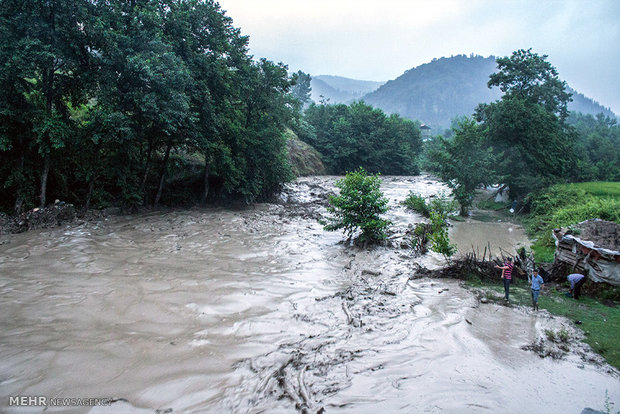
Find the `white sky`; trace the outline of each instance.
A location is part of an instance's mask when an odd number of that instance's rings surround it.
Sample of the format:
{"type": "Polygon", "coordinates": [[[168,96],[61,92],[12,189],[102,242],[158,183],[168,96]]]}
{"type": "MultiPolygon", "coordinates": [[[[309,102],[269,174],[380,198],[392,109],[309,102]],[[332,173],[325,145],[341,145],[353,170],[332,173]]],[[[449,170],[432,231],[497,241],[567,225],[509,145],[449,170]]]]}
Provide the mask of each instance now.
{"type": "Polygon", "coordinates": [[[286,63],[292,71],[302,70],[313,75],[337,75],[363,80],[393,80],[406,70],[441,57],[462,54],[509,56],[514,50],[531,48],[535,53],[549,55],[548,61],[557,68],[560,75],[570,86],[620,115],[620,0],[338,0],[219,0],[220,4],[244,35],[250,35],[250,51],[256,57],[286,63]]]}

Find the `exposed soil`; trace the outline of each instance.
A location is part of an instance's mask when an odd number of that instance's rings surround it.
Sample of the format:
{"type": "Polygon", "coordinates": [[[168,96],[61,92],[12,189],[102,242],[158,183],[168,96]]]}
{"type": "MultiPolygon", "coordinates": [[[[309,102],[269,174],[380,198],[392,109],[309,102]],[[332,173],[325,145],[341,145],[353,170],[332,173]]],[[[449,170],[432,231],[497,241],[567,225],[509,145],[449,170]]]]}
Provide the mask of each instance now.
{"type": "Polygon", "coordinates": [[[578,233],[574,236],[586,241],[592,241],[596,246],[611,250],[620,251],[620,225],[616,224],[617,223],[601,220],[587,220],[576,225],[575,228],[579,229],[578,233]]]}

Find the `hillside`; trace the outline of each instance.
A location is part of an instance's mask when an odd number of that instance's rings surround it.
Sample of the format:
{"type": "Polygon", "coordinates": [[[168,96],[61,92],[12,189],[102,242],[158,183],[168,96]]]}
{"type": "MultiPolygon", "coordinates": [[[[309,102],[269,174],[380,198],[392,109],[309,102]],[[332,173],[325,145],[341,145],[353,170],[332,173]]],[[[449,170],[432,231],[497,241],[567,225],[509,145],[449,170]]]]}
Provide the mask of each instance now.
{"type": "Polygon", "coordinates": [[[290,129],[286,131],[287,145],[287,149],[289,157],[289,161],[293,173],[296,177],[314,175],[322,175],[326,174],[326,168],[321,160],[321,156],[318,151],[308,144],[300,140],[294,132],[290,129]]]}
{"type": "Polygon", "coordinates": [[[384,82],[369,81],[357,80],[338,76],[322,75],[312,76],[311,85],[312,89],[311,94],[311,99],[318,104],[323,99],[328,99],[330,104],[345,103],[349,103],[354,100],[360,99],[364,95],[369,93],[380,87],[384,82]]]}
{"type": "MultiPolygon", "coordinates": [[[[450,126],[451,121],[454,117],[462,115],[471,115],[479,103],[490,102],[500,98],[501,94],[498,88],[488,89],[487,84],[490,74],[496,71],[495,57],[490,57],[457,55],[449,58],[441,58],[409,70],[396,79],[388,82],[376,90],[362,97],[364,101],[389,113],[397,113],[404,117],[414,120],[418,120],[433,127],[437,133],[450,126]]],[[[569,103],[569,110],[577,111],[594,115],[601,112],[611,117],[615,116],[609,109],[571,89],[574,102],[569,103]]]]}

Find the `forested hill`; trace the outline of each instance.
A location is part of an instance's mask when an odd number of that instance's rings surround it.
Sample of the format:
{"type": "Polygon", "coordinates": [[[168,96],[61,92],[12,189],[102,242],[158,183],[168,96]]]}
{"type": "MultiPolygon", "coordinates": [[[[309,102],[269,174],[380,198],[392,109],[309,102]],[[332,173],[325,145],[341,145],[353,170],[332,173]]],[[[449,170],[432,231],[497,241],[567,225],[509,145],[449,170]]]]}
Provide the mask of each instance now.
{"type": "MultiPolygon", "coordinates": [[[[498,88],[489,89],[487,85],[489,75],[497,71],[495,57],[490,57],[457,55],[449,58],[441,58],[409,70],[396,79],[388,82],[376,90],[362,97],[364,101],[389,113],[397,113],[404,117],[422,122],[437,128],[449,128],[452,118],[462,115],[471,115],[478,104],[500,99],[501,93],[498,88]]],[[[568,104],[569,110],[595,115],[601,112],[612,118],[616,116],[608,109],[569,88],[574,100],[568,104]]]]}
{"type": "Polygon", "coordinates": [[[386,82],[369,81],[357,80],[338,76],[322,75],[312,76],[311,85],[312,89],[311,93],[311,97],[314,102],[319,103],[322,99],[326,99],[330,104],[349,103],[354,100],[359,99],[364,95],[375,90],[386,82]]]}

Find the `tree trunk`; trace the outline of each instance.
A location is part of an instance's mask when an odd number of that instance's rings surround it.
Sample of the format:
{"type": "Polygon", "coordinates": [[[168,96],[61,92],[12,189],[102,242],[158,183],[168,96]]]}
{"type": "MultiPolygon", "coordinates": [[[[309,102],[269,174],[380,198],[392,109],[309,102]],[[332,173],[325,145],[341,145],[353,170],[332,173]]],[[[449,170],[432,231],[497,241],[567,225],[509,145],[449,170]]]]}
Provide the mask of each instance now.
{"type": "Polygon", "coordinates": [[[95,177],[90,181],[88,191],[84,208],[84,212],[86,212],[89,210],[90,204],[91,199],[97,177],[95,177]]]}
{"type": "Polygon", "coordinates": [[[41,177],[41,183],[40,204],[40,208],[44,208],[46,204],[46,190],[49,171],[50,165],[50,155],[47,153],[44,159],[44,164],[43,171],[41,177]]]}
{"type": "MultiPolygon", "coordinates": [[[[48,119],[52,117],[54,104],[54,91],[53,89],[55,77],[54,63],[51,63],[51,67],[47,67],[43,72],[43,91],[46,101],[46,115],[48,119]]],[[[43,141],[45,146],[47,146],[45,153],[43,171],[41,177],[40,207],[44,209],[46,202],[46,189],[49,172],[51,155],[50,156],[51,148],[49,132],[46,132],[43,141]]],[[[50,5],[49,15],[50,31],[50,43],[54,48],[55,44],[55,2],[51,2],[50,5]]]]}
{"type": "Polygon", "coordinates": [[[163,163],[160,174],[159,186],[157,194],[154,203],[155,208],[158,204],[162,194],[167,164],[172,145],[172,142],[168,142],[165,155],[163,162],[163,163]]]}
{"type": "Polygon", "coordinates": [[[463,217],[466,217],[468,214],[468,208],[465,206],[461,204],[460,209],[459,215],[463,217]]]}
{"type": "MultiPolygon", "coordinates": [[[[16,193],[16,197],[14,207],[14,211],[16,215],[21,214],[23,206],[24,201],[22,193],[22,189],[24,185],[22,179],[20,178],[18,186],[16,193]]],[[[20,140],[20,147],[21,151],[20,164],[20,176],[23,177],[23,173],[24,167],[25,157],[21,138],[20,140]]]]}
{"type": "Polygon", "coordinates": [[[148,198],[145,193],[146,183],[148,178],[150,161],[151,161],[152,151],[152,139],[149,139],[148,145],[146,162],[144,170],[143,179],[140,188],[140,194],[143,195],[144,199],[144,205],[146,205],[148,201],[148,198]]]}
{"type": "Polygon", "coordinates": [[[200,204],[205,205],[206,205],[209,192],[209,175],[210,171],[209,164],[209,159],[208,155],[205,155],[205,166],[203,178],[203,192],[200,199],[200,204]]]}

